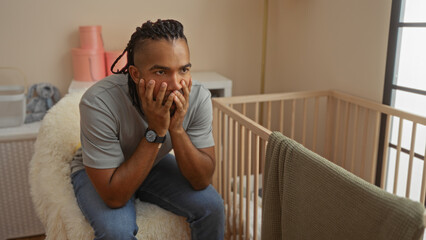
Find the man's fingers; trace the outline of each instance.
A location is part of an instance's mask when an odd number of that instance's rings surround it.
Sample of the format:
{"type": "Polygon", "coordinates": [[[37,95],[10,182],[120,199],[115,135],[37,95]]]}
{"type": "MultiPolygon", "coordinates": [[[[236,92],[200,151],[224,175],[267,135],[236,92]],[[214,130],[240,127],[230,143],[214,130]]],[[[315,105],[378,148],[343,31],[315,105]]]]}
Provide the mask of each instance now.
{"type": "Polygon", "coordinates": [[[161,84],[160,89],[156,97],[157,107],[161,107],[161,105],[162,105],[165,94],[167,88],[167,84],[164,82],[162,83],[161,84]]]}
{"type": "Polygon", "coordinates": [[[185,100],[185,96],[179,91],[175,91],[175,94],[182,103],[184,103],[186,99],[185,100]]]}
{"type": "Polygon", "coordinates": [[[145,99],[145,101],[150,102],[154,101],[153,100],[153,93],[155,85],[155,80],[150,80],[147,85],[146,88],[145,95],[144,93],[145,99]]]}
{"type": "MultiPolygon", "coordinates": [[[[183,79],[181,83],[183,87],[182,88],[184,95],[185,98],[188,98],[189,96],[190,90],[187,85],[185,81],[186,80],[184,80],[183,79]]],[[[191,83],[190,84],[191,86],[191,83]]]]}
{"type": "Polygon", "coordinates": [[[183,107],[184,109],[184,104],[186,101],[185,97],[178,91],[173,92],[175,93],[174,101],[178,110],[184,110],[183,107]]]}
{"type": "Polygon", "coordinates": [[[176,94],[172,93],[168,96],[167,100],[164,105],[165,109],[167,109],[167,112],[171,107],[172,105],[174,100],[173,100],[175,96],[175,95],[176,94]]]}

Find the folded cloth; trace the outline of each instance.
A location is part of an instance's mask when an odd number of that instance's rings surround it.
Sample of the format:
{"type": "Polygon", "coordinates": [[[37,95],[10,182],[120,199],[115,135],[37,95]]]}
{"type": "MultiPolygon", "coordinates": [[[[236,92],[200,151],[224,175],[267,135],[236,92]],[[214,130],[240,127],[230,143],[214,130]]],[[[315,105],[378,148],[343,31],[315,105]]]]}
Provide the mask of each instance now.
{"type": "Polygon", "coordinates": [[[277,132],[273,132],[269,137],[265,164],[263,206],[262,239],[357,239],[391,240],[396,239],[419,239],[424,231],[423,218],[424,207],[421,203],[397,196],[387,192],[369,183],[340,167],[305,148],[301,145],[277,132]]]}

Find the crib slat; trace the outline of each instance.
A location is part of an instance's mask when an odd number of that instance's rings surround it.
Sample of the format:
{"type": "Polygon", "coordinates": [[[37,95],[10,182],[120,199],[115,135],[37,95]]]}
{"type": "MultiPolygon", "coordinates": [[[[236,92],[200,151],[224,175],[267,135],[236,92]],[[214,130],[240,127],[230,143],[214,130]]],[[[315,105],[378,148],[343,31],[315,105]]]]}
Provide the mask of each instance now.
{"type": "MultiPolygon", "coordinates": [[[[218,109],[213,109],[213,122],[212,126],[213,130],[213,137],[216,143],[215,154],[215,156],[220,156],[221,147],[219,147],[220,145],[220,137],[218,131],[219,128],[220,130],[219,123],[220,119],[219,118],[219,114],[218,109]]],[[[220,180],[220,173],[219,171],[215,171],[213,175],[212,181],[212,185],[216,188],[219,194],[221,194],[220,187],[219,178],[220,180]]],[[[215,169],[218,169],[220,162],[221,161],[216,161],[215,164],[215,169]]]]}
{"type": "Polygon", "coordinates": [[[233,233],[234,239],[236,239],[237,233],[237,212],[236,214],[237,208],[237,173],[238,153],[238,123],[236,120],[234,123],[234,133],[233,131],[234,139],[234,152],[233,150],[234,155],[232,159],[233,169],[233,178],[232,176],[233,182],[233,189],[232,187],[233,193],[233,218],[232,216],[233,224],[233,233]]]}
{"type": "Polygon", "coordinates": [[[361,177],[365,179],[366,178],[365,169],[366,155],[367,141],[369,122],[369,111],[367,108],[366,110],[364,122],[364,127],[363,138],[362,149],[361,168],[361,177]]]}
{"type": "Polygon", "coordinates": [[[295,123],[296,107],[296,100],[293,100],[292,103],[292,119],[291,130],[291,134],[290,138],[293,139],[294,139],[295,127],[295,123]]]}
{"type": "Polygon", "coordinates": [[[284,133],[284,100],[281,100],[280,103],[280,132],[283,133],[284,133]]]}
{"type": "Polygon", "coordinates": [[[332,133],[331,128],[332,117],[331,117],[333,113],[333,99],[331,96],[327,96],[327,101],[326,120],[325,140],[324,149],[324,151],[326,159],[328,159],[332,161],[334,161],[331,157],[330,148],[331,150],[331,137],[332,133]]]}
{"type": "Polygon", "coordinates": [[[227,135],[229,148],[227,161],[228,165],[227,176],[227,192],[228,192],[226,204],[227,204],[227,220],[226,218],[227,223],[228,235],[233,233],[232,232],[231,228],[230,230],[231,222],[233,217],[231,214],[233,211],[231,204],[231,198],[230,194],[232,191],[231,183],[232,175],[232,169],[233,163],[232,165],[233,149],[233,141],[234,143],[233,136],[233,125],[234,125],[233,121],[234,120],[229,117],[228,118],[228,122],[229,130],[227,135]]]}
{"type": "Polygon", "coordinates": [[[223,136],[222,137],[222,153],[221,157],[222,173],[222,187],[224,194],[224,198],[228,193],[228,192],[226,188],[227,187],[226,182],[227,177],[226,176],[226,170],[227,166],[226,165],[228,161],[226,157],[229,144],[229,143],[226,136],[228,135],[226,131],[230,129],[228,129],[229,125],[227,123],[226,115],[222,112],[221,111],[222,121],[221,119],[222,132],[223,136]]]}
{"type": "Polygon", "coordinates": [[[350,113],[349,109],[350,105],[349,102],[346,102],[345,113],[345,118],[344,120],[345,124],[343,129],[344,129],[343,147],[343,155],[342,162],[343,160],[342,167],[347,168],[345,167],[347,160],[347,145],[349,126],[349,117],[350,113]]]}
{"type": "Polygon", "coordinates": [[[395,171],[394,184],[393,193],[396,194],[397,192],[397,186],[399,170],[399,164],[401,152],[401,145],[402,135],[403,123],[404,119],[400,118],[399,125],[398,135],[397,146],[397,152],[395,164],[395,171]]]}
{"type": "Polygon", "coordinates": [[[340,162],[337,157],[339,141],[339,134],[340,116],[340,99],[337,99],[336,120],[336,126],[334,138],[334,149],[333,158],[333,162],[339,165],[340,165],[339,162],[340,162]]]}
{"type": "Polygon", "coordinates": [[[256,102],[255,105],[255,122],[258,123],[259,123],[259,102],[256,102]]]}
{"type": "Polygon", "coordinates": [[[389,148],[389,142],[390,124],[390,115],[386,115],[386,125],[385,130],[384,145],[382,163],[381,184],[380,187],[383,189],[385,189],[386,178],[387,174],[388,154],[389,148]]]}
{"type": "MultiPolygon", "coordinates": [[[[216,161],[216,169],[221,169],[222,163],[222,158],[221,158],[223,150],[223,141],[222,139],[224,135],[220,134],[218,134],[214,137],[216,138],[218,143],[216,149],[215,147],[216,152],[216,156],[219,158],[216,161]]],[[[215,171],[217,175],[216,179],[217,181],[216,186],[218,190],[218,191],[223,197],[224,192],[222,188],[222,170],[218,170],[220,171],[215,171]]],[[[221,126],[222,121],[221,116],[221,112],[217,110],[219,109],[214,109],[215,115],[215,120],[216,118],[215,125],[216,129],[222,129],[222,124],[221,126]]]]}
{"type": "Polygon", "coordinates": [[[258,192],[259,186],[258,181],[259,183],[259,164],[260,158],[259,154],[260,154],[259,150],[260,144],[260,140],[259,136],[256,135],[255,140],[255,149],[254,154],[255,158],[254,167],[254,192],[255,190],[254,199],[254,205],[253,212],[254,210],[253,217],[253,239],[256,240],[257,238],[257,232],[258,224],[257,220],[258,214],[257,210],[258,202],[258,194],[255,194],[258,192]]]}
{"type": "Polygon", "coordinates": [[[222,167],[219,169],[223,172],[221,173],[222,177],[222,183],[223,197],[225,201],[228,192],[226,189],[226,171],[226,167],[225,167],[227,162],[226,159],[227,159],[226,156],[228,145],[229,145],[227,141],[226,140],[226,136],[229,134],[226,134],[225,129],[226,131],[226,126],[225,121],[226,123],[225,114],[221,111],[220,110],[221,122],[221,127],[222,134],[221,138],[222,140],[221,144],[222,150],[220,157],[222,167]]]}
{"type": "Polygon", "coordinates": [[[352,142],[351,159],[351,165],[350,170],[353,174],[354,170],[355,159],[356,145],[357,134],[358,116],[359,106],[357,105],[355,106],[354,121],[353,133],[352,142]]]}
{"type": "MultiPolygon", "coordinates": [[[[252,173],[251,175],[252,151],[252,133],[248,128],[247,130],[247,144],[248,148],[247,155],[247,163],[246,192],[246,213],[245,222],[246,224],[245,229],[245,233],[246,239],[248,239],[250,235],[250,223],[251,225],[250,218],[250,209],[251,191],[251,184],[250,182],[252,173]]],[[[256,189],[254,189],[254,192],[256,192],[256,189]]]]}
{"type": "Polygon", "coordinates": [[[315,97],[315,106],[314,121],[313,138],[313,148],[312,148],[314,152],[316,152],[317,136],[318,124],[319,106],[319,97],[315,97]]]}
{"type": "Polygon", "coordinates": [[[268,101],[267,104],[267,128],[270,129],[271,129],[271,104],[272,106],[271,101],[268,101]]]}
{"type": "Polygon", "coordinates": [[[417,123],[414,122],[413,124],[411,136],[411,142],[409,158],[408,176],[407,180],[406,193],[406,197],[409,198],[411,185],[413,161],[414,161],[415,141],[416,137],[417,123]]]}
{"type": "Polygon", "coordinates": [[[244,191],[243,193],[244,187],[244,170],[245,166],[244,165],[245,157],[244,153],[245,139],[244,128],[241,124],[239,127],[239,140],[240,138],[239,144],[240,150],[238,158],[239,162],[239,239],[242,239],[243,235],[243,221],[244,215],[243,217],[244,212],[243,203],[244,191]]]}
{"type": "Polygon", "coordinates": [[[302,132],[302,145],[306,146],[306,130],[307,114],[307,104],[308,102],[306,98],[304,98],[303,101],[303,115],[302,132]]]}
{"type": "Polygon", "coordinates": [[[423,204],[425,203],[426,187],[426,144],[425,147],[425,151],[423,159],[423,170],[422,175],[423,173],[422,180],[421,193],[420,197],[421,199],[421,203],[423,204]]]}
{"type": "Polygon", "coordinates": [[[373,148],[371,160],[372,160],[371,164],[370,183],[374,184],[375,180],[375,176],[377,164],[377,158],[379,141],[380,125],[380,120],[381,112],[377,111],[376,110],[376,114],[375,121],[376,119],[375,125],[373,139],[373,148]]]}
{"type": "Polygon", "coordinates": [[[263,173],[266,159],[267,142],[267,140],[263,139],[261,139],[262,146],[261,150],[261,154],[260,169],[260,173],[263,173]]]}

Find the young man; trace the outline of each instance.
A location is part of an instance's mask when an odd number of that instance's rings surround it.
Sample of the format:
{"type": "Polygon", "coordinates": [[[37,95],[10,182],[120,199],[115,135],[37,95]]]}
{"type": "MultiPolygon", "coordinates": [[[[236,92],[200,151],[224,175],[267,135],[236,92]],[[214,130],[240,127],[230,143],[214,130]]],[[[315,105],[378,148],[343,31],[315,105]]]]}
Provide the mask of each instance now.
{"type": "Polygon", "coordinates": [[[80,103],[81,125],[81,148],[72,162],[72,180],[76,197],[81,210],[95,230],[95,239],[134,239],[138,230],[134,205],[134,198],[155,204],[176,214],[186,217],[190,224],[192,239],[224,239],[224,209],[221,197],[210,184],[215,165],[214,146],[212,134],[212,110],[210,92],[198,83],[191,80],[189,50],[181,23],[173,20],[159,20],[153,23],[149,21],[136,29],[123,53],[116,62],[127,52],[127,65],[115,74],[98,82],[84,94],[80,103]],[[173,148],[175,156],[168,154],[173,148]]]}

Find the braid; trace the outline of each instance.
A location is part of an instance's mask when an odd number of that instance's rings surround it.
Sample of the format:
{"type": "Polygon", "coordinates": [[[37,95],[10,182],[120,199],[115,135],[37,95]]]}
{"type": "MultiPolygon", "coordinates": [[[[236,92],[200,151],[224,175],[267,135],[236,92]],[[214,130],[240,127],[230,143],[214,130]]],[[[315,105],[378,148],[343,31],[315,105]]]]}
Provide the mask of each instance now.
{"type": "Polygon", "coordinates": [[[135,50],[140,44],[143,40],[148,39],[157,40],[164,39],[169,41],[177,39],[184,39],[186,43],[187,40],[183,32],[183,25],[179,22],[175,20],[162,20],[158,19],[156,22],[146,21],[141,27],[137,27],[135,32],[132,35],[126,47],[119,57],[115,60],[111,67],[111,71],[115,74],[128,74],[128,85],[129,89],[129,93],[132,99],[132,103],[140,110],[140,103],[139,98],[137,92],[136,85],[128,72],[129,66],[134,65],[134,54],[135,50]],[[119,60],[123,57],[127,51],[127,63],[122,69],[118,69],[114,72],[114,67],[119,60]]]}

